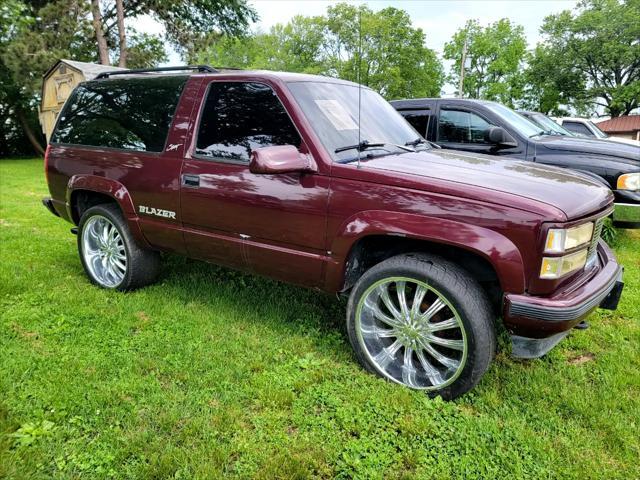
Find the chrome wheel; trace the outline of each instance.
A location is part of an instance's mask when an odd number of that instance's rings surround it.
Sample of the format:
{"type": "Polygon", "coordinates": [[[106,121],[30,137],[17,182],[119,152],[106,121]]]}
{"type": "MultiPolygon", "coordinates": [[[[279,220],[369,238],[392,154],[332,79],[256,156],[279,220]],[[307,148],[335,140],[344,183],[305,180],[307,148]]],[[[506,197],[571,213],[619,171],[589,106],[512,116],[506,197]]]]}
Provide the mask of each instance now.
{"type": "Polygon", "coordinates": [[[451,385],[461,373],[466,363],[468,346],[466,333],[460,316],[447,299],[433,287],[422,281],[403,277],[391,277],[379,281],[370,286],[361,297],[356,310],[355,327],[357,338],[365,354],[378,372],[388,379],[414,389],[435,390],[451,385]]]}
{"type": "Polygon", "coordinates": [[[127,260],[126,251],[123,239],[114,224],[104,216],[94,215],[87,220],[82,231],[82,252],[85,264],[94,279],[104,287],[116,287],[122,283],[127,269],[127,260]]]}

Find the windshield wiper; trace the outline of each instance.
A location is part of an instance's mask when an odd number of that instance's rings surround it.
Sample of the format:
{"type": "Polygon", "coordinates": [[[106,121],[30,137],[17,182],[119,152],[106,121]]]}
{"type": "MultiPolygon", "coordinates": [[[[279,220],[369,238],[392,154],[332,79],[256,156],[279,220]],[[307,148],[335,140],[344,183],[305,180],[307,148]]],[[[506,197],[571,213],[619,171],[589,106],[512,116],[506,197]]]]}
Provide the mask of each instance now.
{"type": "Polygon", "coordinates": [[[410,146],[415,147],[421,144],[427,144],[434,148],[442,148],[438,145],[430,141],[426,140],[422,138],[416,138],[415,140],[406,142],[404,146],[410,146]]]}
{"type": "Polygon", "coordinates": [[[364,140],[357,144],[336,148],[333,152],[338,153],[345,151],[355,149],[361,152],[371,148],[378,148],[388,146],[393,146],[399,148],[403,150],[412,152],[414,150],[405,146],[403,146],[387,142],[371,143],[367,140],[364,140]]]}
{"type": "MultiPolygon", "coordinates": [[[[336,148],[333,152],[338,153],[354,149],[360,153],[368,149],[385,148],[383,147],[392,146],[408,152],[415,152],[415,150],[408,147],[386,142],[375,143],[371,143],[365,139],[358,144],[357,144],[336,148]]],[[[339,160],[338,163],[348,163],[359,160],[359,154],[358,157],[353,158],[344,160],[339,160]]]]}
{"type": "Polygon", "coordinates": [[[542,130],[538,132],[529,136],[528,138],[532,138],[536,136],[545,135],[549,135],[548,133],[542,130]]]}

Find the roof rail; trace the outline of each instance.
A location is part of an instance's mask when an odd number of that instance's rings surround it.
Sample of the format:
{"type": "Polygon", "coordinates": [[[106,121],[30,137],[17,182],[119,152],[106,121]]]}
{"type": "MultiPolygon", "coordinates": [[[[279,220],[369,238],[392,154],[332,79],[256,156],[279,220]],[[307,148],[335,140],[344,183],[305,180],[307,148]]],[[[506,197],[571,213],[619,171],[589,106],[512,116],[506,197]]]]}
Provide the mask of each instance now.
{"type": "Polygon", "coordinates": [[[199,72],[214,73],[219,73],[217,69],[207,65],[196,65],[192,66],[175,66],[151,68],[116,70],[109,72],[105,72],[101,73],[94,78],[99,79],[103,79],[115,75],[124,75],[142,73],[144,73],[175,71],[194,70],[199,72]]]}

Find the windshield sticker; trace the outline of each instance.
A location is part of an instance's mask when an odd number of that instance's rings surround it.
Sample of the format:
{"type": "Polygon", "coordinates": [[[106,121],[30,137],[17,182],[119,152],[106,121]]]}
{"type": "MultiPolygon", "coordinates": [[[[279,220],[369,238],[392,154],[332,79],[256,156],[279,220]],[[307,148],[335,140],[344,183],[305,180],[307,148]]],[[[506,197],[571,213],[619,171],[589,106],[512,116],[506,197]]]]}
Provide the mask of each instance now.
{"type": "Polygon", "coordinates": [[[336,129],[340,131],[345,130],[357,130],[358,126],[347,110],[336,100],[315,100],[316,104],[336,129]]]}

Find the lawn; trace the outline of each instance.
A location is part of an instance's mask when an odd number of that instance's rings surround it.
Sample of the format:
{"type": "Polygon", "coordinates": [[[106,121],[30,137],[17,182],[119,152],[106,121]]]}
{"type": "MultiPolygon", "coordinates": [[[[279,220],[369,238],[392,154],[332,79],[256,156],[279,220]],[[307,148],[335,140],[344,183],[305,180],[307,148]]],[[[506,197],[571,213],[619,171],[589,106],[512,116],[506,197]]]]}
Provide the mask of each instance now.
{"type": "Polygon", "coordinates": [[[383,381],[363,371],[356,363],[344,331],[344,303],[319,293],[177,257],[165,257],[159,284],[126,295],[91,287],[82,270],[69,224],[49,214],[39,201],[47,193],[41,160],[0,160],[0,478],[295,478],[510,478],[640,478],[640,233],[620,231],[615,249],[626,269],[624,297],[617,311],[592,314],[590,330],[574,332],[545,358],[526,362],[510,359],[504,333],[497,359],[475,390],[454,402],[443,402],[383,381]]]}

